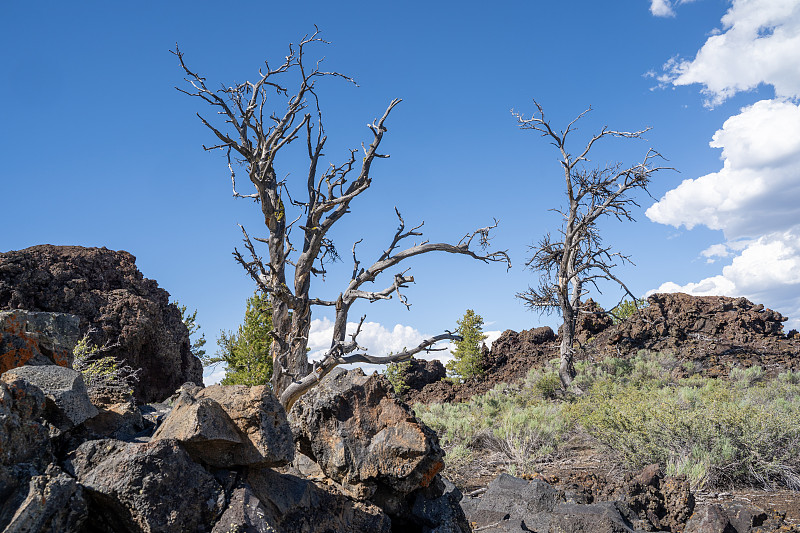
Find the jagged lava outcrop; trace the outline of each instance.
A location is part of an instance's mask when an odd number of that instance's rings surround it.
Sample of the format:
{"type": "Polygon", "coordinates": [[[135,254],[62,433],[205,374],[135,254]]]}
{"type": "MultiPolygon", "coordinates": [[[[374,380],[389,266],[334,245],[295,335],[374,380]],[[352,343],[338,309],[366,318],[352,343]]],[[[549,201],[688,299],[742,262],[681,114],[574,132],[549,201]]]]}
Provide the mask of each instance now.
{"type": "Polygon", "coordinates": [[[81,335],[87,334],[103,355],[110,355],[141,371],[134,393],[139,402],[159,401],[169,396],[185,381],[202,383],[202,364],[191,354],[188,330],[181,320],[179,309],[169,303],[169,294],[153,280],[145,278],[135,265],[135,257],[128,252],[75,246],[39,245],[22,250],[0,253],[0,310],[19,310],[66,313],[78,316],[81,335]]]}

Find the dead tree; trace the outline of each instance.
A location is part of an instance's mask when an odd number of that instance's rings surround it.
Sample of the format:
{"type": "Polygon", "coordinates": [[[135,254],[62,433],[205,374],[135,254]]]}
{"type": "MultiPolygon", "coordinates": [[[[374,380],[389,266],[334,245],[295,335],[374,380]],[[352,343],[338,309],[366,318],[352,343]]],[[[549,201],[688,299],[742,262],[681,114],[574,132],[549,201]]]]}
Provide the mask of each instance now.
{"type": "Polygon", "coordinates": [[[539,286],[516,295],[530,308],[541,313],[560,312],[563,319],[560,353],[559,375],[564,388],[568,387],[575,375],[573,363],[577,320],[580,314],[586,312],[581,303],[590,286],[599,291],[598,282],[605,280],[618,284],[627,296],[635,298],[625,284],[613,274],[612,270],[619,263],[631,263],[630,258],[603,245],[597,226],[599,218],[610,216],[620,220],[634,221],[630,208],[638,205],[631,194],[638,189],[646,192],[653,173],[666,167],[655,166],[653,162],[663,159],[655,150],[649,149],[641,162],[628,167],[618,163],[597,168],[587,168],[589,152],[597,141],[607,137],[640,138],[648,129],[631,132],[610,130],[606,127],[592,137],[576,156],[567,150],[567,138],[575,129],[576,122],[592,110],[587,109],[560,131],[554,130],[545,118],[542,107],[535,100],[536,110],[530,119],[513,112],[521,129],[537,131],[559,150],[567,200],[566,208],[553,210],[563,215],[563,222],[556,238],[547,233],[537,244],[530,247],[533,255],[526,263],[526,267],[541,274],[539,286]]]}
{"type": "Polygon", "coordinates": [[[412,355],[431,348],[439,340],[457,338],[448,332],[427,339],[415,348],[384,357],[370,355],[356,343],[363,319],[349,341],[345,339],[349,311],[356,301],[390,299],[395,293],[404,304],[408,304],[399,291],[415,280],[406,271],[397,272],[384,290],[366,291],[364,285],[410,257],[436,251],[466,255],[485,262],[508,261],[506,252],[485,252],[492,226],[471,232],[455,244],[422,242],[403,249],[399,246],[420,235],[421,224],[408,231],[398,210],[399,226],[385,252],[370,267],[362,268],[356,254],[356,242],[352,250],[354,269],[346,288],[332,302],[311,297],[312,278],[325,276],[327,264],[339,256],[329,235],[332,226],[351,210],[351,203],[371,186],[371,168],[376,159],[389,157],[379,152],[388,117],[400,100],[392,100],[381,117],[367,125],[372,135],[369,145],[361,144],[363,155],[355,148],[341,162],[325,165],[323,150],[327,140],[316,82],[326,78],[338,78],[354,84],[352,79],[337,72],[321,70],[321,61],[309,62],[306,57],[308,47],[323,42],[318,29],[295,45],[290,45],[287,57],[275,67],[267,61],[255,79],[211,90],[203,77],[188,68],[178,47],[175,51],[190,88],[180,91],[203,100],[215,110],[217,118],[198,117],[217,139],[205,150],[221,150],[226,156],[234,197],[251,199],[259,204],[267,231],[265,238],[251,238],[242,226],[245,252],[233,251],[236,259],[264,292],[269,295],[273,314],[271,355],[273,359],[272,387],[286,409],[338,364],[359,362],[384,363],[409,359],[412,355]],[[306,348],[314,305],[335,308],[335,323],[330,348],[322,361],[309,367],[306,348]],[[296,140],[303,139],[309,167],[290,182],[284,169],[279,170],[279,155],[296,140]],[[256,192],[246,194],[238,192],[235,169],[243,167],[256,192]],[[253,241],[266,245],[268,258],[262,260],[253,241]]]}

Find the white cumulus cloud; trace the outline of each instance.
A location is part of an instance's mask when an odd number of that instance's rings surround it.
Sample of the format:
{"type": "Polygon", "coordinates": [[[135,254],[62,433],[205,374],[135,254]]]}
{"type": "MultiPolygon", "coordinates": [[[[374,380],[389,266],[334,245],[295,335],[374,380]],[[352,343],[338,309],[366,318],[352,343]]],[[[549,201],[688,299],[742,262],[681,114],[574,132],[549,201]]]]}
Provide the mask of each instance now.
{"type": "Polygon", "coordinates": [[[714,263],[716,260],[716,258],[722,258],[729,257],[732,253],[728,250],[728,246],[724,244],[714,244],[701,252],[702,256],[707,258],[707,263],[714,263]]]}
{"type": "Polygon", "coordinates": [[[646,214],[652,221],[690,229],[701,224],[723,233],[727,243],[713,245],[700,253],[710,262],[734,256],[719,274],[681,285],[671,281],[661,284],[657,292],[685,292],[697,295],[743,296],[771,307],[790,317],[789,327],[800,327],[800,106],[795,103],[800,94],[800,0],[733,0],[732,5],[722,19],[722,29],[713,32],[691,62],[672,58],[665,66],[667,73],[660,81],[677,85],[701,84],[709,106],[718,105],[738,92],[751,90],[762,84],[774,87],[775,99],[757,101],[725,121],[713,137],[710,146],[721,149],[722,168],[716,172],[684,181],[647,210],[646,214]]]}
{"type": "Polygon", "coordinates": [[[674,9],[677,5],[689,3],[695,0],[651,0],[650,11],[654,16],[663,17],[674,17],[675,13],[674,9]]]}
{"type": "Polygon", "coordinates": [[[682,225],[689,229],[701,224],[713,229],[723,230],[727,239],[759,236],[771,231],[787,228],[800,219],[800,107],[790,102],[774,100],[761,100],[725,121],[722,128],[715,133],[709,146],[722,149],[723,166],[719,171],[694,179],[686,179],[675,189],[669,191],[656,203],[646,211],[646,216],[653,221],[678,227],[682,225]]]}
{"type": "MultiPolygon", "coordinates": [[[[706,105],[712,107],[721,103],[737,92],[751,90],[763,83],[772,85],[778,98],[796,97],[800,92],[800,69],[796,68],[800,61],[800,0],[734,0],[731,7],[721,20],[723,27],[708,38],[693,60],[671,60],[665,64],[666,73],[659,81],[680,85],[701,84],[703,93],[707,96],[706,105]]],[[[666,16],[675,15],[668,0],[653,0],[650,8],[654,15],[662,13],[666,16]]]]}

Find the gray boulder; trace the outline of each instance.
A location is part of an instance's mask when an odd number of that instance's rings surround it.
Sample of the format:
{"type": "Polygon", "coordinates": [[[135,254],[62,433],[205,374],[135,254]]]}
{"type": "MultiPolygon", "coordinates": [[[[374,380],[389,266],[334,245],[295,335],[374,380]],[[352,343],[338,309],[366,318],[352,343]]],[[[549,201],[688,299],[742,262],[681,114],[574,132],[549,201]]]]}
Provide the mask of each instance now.
{"type": "Polygon", "coordinates": [[[294,444],[291,430],[285,411],[271,390],[265,386],[248,387],[241,385],[226,386],[214,385],[201,390],[195,395],[199,399],[209,399],[218,403],[229,417],[244,438],[245,444],[250,444],[241,448],[242,455],[237,464],[258,464],[276,466],[288,464],[294,457],[294,444]]]}
{"type": "Polygon", "coordinates": [[[89,526],[91,530],[126,532],[167,533],[188,531],[197,532],[210,531],[225,506],[225,492],[212,475],[191,460],[188,454],[173,440],[162,440],[144,444],[107,440],[86,441],[68,456],[64,467],[84,486],[89,510],[89,526]]]}
{"type": "Polygon", "coordinates": [[[60,430],[69,430],[99,413],[90,400],[81,373],[69,368],[53,365],[46,366],[23,366],[5,372],[0,378],[4,382],[21,379],[31,383],[43,391],[47,400],[44,416],[48,421],[60,430]]]}
{"type": "Polygon", "coordinates": [[[481,498],[462,502],[462,507],[469,521],[492,532],[548,531],[550,526],[551,512],[564,501],[564,493],[539,480],[528,481],[506,474],[502,474],[491,482],[481,498]]]}
{"type": "MultiPolygon", "coordinates": [[[[39,421],[45,410],[46,400],[44,393],[29,381],[5,374],[0,377],[0,466],[22,463],[31,463],[44,467],[52,457],[48,431],[39,421]]],[[[0,484],[0,499],[2,496],[2,484],[0,484]]]]}
{"type": "Polygon", "coordinates": [[[250,469],[246,482],[252,492],[264,505],[267,512],[263,521],[278,532],[331,533],[389,533],[392,529],[392,521],[376,506],[367,502],[354,501],[338,492],[334,487],[325,488],[310,481],[288,474],[281,474],[266,468],[250,469]]]}
{"type": "Polygon", "coordinates": [[[48,430],[41,422],[41,416],[44,412],[46,401],[44,394],[39,388],[22,379],[9,379],[8,382],[0,381],[0,530],[4,529],[15,513],[18,507],[26,498],[31,479],[43,472],[49,463],[54,460],[48,430]]]}
{"type": "Polygon", "coordinates": [[[10,498],[7,503],[11,503],[0,515],[0,527],[5,526],[4,533],[75,533],[83,531],[82,527],[87,517],[87,508],[82,488],[77,482],[54,465],[50,465],[43,475],[32,476],[25,491],[21,492],[16,498],[10,498]]]}
{"type": "Polygon", "coordinates": [[[130,397],[127,401],[102,405],[99,409],[99,414],[83,423],[90,439],[109,438],[120,440],[130,440],[154,425],[145,419],[140,409],[130,397]]]}
{"type": "Polygon", "coordinates": [[[616,505],[611,501],[586,505],[565,503],[557,506],[550,515],[550,533],[630,533],[634,531],[623,517],[616,505]]]}
{"type": "Polygon", "coordinates": [[[255,450],[249,451],[254,446],[247,439],[240,436],[237,428],[220,405],[213,400],[206,398],[197,399],[186,393],[180,395],[170,412],[150,440],[173,439],[178,441],[195,461],[213,466],[226,468],[232,466],[250,464],[245,459],[256,458],[256,465],[261,457],[255,450]],[[249,446],[244,446],[245,441],[249,446]]]}
{"type": "Polygon", "coordinates": [[[360,501],[370,500],[391,515],[397,515],[407,507],[406,497],[415,490],[429,486],[443,466],[443,452],[433,431],[416,419],[410,408],[396,399],[386,378],[377,374],[368,377],[359,369],[347,371],[335,369],[320,384],[300,398],[293,407],[291,413],[292,429],[299,451],[314,460],[328,477],[340,485],[347,494],[360,501]]]}
{"type": "Polygon", "coordinates": [[[767,520],[768,516],[766,512],[760,508],[753,505],[734,503],[722,503],[718,504],[708,504],[696,509],[686,525],[685,533],[750,533],[754,527],[761,526],[767,520]]]}
{"type": "Polygon", "coordinates": [[[235,488],[232,492],[228,506],[222,516],[212,529],[212,533],[278,533],[276,529],[268,523],[268,510],[255,495],[247,484],[235,488]]]}
{"type": "Polygon", "coordinates": [[[179,391],[171,410],[153,436],[153,440],[166,439],[178,439],[194,459],[211,466],[227,468],[235,466],[279,466],[288,464],[294,458],[294,442],[285,411],[269,388],[262,386],[247,387],[214,385],[204,389],[185,385],[179,391]]]}
{"type": "Polygon", "coordinates": [[[0,311],[0,374],[8,370],[24,365],[49,365],[72,366],[73,350],[78,341],[79,333],[79,317],[64,313],[34,312],[19,309],[10,311],[0,311]]]}
{"type": "Polygon", "coordinates": [[[502,474],[491,482],[481,500],[481,509],[503,510],[513,515],[521,516],[543,512],[550,512],[559,504],[564,501],[564,494],[543,481],[539,480],[528,481],[506,474],[502,474]]]}
{"type": "Polygon", "coordinates": [[[449,481],[440,477],[436,482],[442,484],[443,488],[431,487],[417,492],[415,500],[411,509],[411,513],[416,523],[422,525],[422,533],[469,533],[471,528],[460,505],[463,496],[459,489],[449,481]]]}

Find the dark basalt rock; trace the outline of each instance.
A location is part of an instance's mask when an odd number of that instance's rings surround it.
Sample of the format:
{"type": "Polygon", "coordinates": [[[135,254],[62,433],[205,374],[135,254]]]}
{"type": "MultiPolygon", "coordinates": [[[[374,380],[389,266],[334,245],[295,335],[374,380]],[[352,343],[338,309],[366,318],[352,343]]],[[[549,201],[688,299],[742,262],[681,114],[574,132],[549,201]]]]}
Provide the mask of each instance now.
{"type": "Polygon", "coordinates": [[[469,531],[458,525],[466,523],[458,503],[460,496],[447,488],[438,474],[444,465],[443,456],[436,434],[415,417],[409,407],[396,398],[387,379],[377,374],[367,376],[359,369],[348,371],[335,368],[321,383],[298,400],[292,408],[290,419],[298,451],[317,463],[322,473],[353,499],[374,504],[391,517],[394,531],[433,531],[458,533],[469,531]],[[438,521],[434,517],[433,508],[441,511],[438,521]]]}
{"type": "MultiPolygon", "coordinates": [[[[274,528],[267,531],[322,533],[334,532],[341,533],[359,533],[363,532],[390,533],[392,522],[378,507],[368,502],[355,501],[337,492],[334,487],[325,487],[290,474],[283,474],[267,469],[251,470],[246,480],[244,496],[249,492],[256,496],[266,509],[266,514],[263,519],[266,524],[274,528]]],[[[234,506],[240,505],[234,500],[234,506]]]]}
{"type": "Polygon", "coordinates": [[[89,334],[91,341],[101,348],[101,354],[113,356],[135,369],[141,368],[140,380],[133,388],[136,399],[144,403],[164,400],[184,382],[202,383],[202,364],[190,353],[189,335],[176,306],[169,304],[169,294],[153,280],[145,278],[135,265],[135,257],[128,252],[73,246],[40,245],[23,250],[0,253],[0,310],[24,309],[30,311],[70,313],[80,317],[80,332],[89,334]]]}
{"type": "Polygon", "coordinates": [[[299,451],[314,460],[326,475],[339,484],[353,497],[360,500],[380,501],[379,505],[391,514],[406,495],[419,488],[428,486],[443,466],[443,453],[435,433],[415,418],[411,410],[395,398],[388,380],[380,375],[367,376],[359,369],[348,371],[334,369],[318,386],[310,390],[294,404],[290,418],[292,429],[299,451]]]}
{"type": "Polygon", "coordinates": [[[224,491],[211,474],[195,463],[176,441],[164,440],[144,444],[132,443],[104,439],[86,442],[70,455],[65,465],[67,470],[85,488],[89,509],[89,524],[96,530],[105,531],[148,532],[209,531],[224,509],[226,502],[224,491]]]}
{"type": "Polygon", "coordinates": [[[757,305],[744,298],[735,298],[716,296],[692,296],[682,293],[653,294],[647,299],[648,305],[637,314],[615,328],[615,334],[611,340],[629,339],[634,342],[642,342],[652,339],[667,338],[674,344],[693,338],[706,337],[717,338],[725,342],[735,344],[746,344],[758,340],[771,337],[783,338],[783,323],[788,319],[777,312],[766,308],[761,304],[757,305]]]}
{"type": "Polygon", "coordinates": [[[409,365],[404,372],[405,382],[409,389],[417,390],[421,390],[425,385],[439,381],[446,377],[446,370],[443,364],[438,360],[425,360],[412,358],[409,365]]]}

